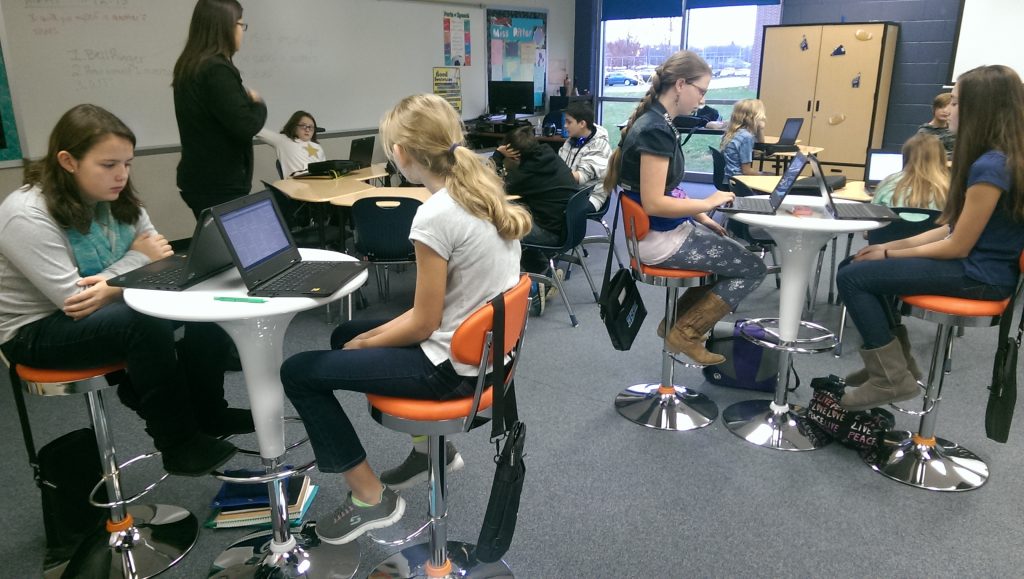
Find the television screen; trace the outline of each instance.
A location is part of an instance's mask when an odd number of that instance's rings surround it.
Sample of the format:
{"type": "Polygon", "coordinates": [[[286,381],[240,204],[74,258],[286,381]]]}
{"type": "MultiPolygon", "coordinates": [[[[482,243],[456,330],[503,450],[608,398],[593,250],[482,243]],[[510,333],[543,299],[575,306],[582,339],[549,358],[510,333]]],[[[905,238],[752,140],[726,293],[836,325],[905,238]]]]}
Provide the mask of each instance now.
{"type": "Polygon", "coordinates": [[[507,114],[507,122],[514,122],[516,114],[534,114],[534,84],[530,81],[490,81],[488,88],[488,107],[491,114],[507,114]]]}

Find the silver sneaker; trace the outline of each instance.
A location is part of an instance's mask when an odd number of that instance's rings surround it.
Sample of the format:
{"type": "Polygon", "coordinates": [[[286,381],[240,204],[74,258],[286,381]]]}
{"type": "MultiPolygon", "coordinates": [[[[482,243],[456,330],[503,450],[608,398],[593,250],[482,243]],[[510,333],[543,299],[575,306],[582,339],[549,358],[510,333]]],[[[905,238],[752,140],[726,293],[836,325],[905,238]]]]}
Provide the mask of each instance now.
{"type": "MultiPolygon", "coordinates": [[[[428,454],[417,452],[414,448],[410,454],[399,466],[381,473],[380,480],[389,487],[398,490],[402,490],[426,481],[428,477],[428,454]]],[[[446,472],[451,473],[464,468],[464,462],[460,454],[451,442],[446,441],[446,472]]]]}
{"type": "Polygon", "coordinates": [[[319,538],[326,543],[338,545],[350,542],[370,530],[388,527],[400,520],[405,511],[405,501],[393,490],[385,486],[379,504],[368,507],[360,507],[354,504],[350,491],[341,506],[316,524],[316,531],[319,538]]]}

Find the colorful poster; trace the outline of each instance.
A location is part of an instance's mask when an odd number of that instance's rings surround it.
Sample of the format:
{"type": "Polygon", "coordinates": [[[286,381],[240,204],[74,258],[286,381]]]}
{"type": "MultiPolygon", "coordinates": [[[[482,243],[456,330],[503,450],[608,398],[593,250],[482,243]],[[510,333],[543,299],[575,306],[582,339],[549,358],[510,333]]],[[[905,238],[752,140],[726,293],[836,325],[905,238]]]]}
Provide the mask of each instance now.
{"type": "Polygon", "coordinates": [[[547,80],[546,12],[487,9],[489,81],[530,81],[534,83],[534,94],[535,106],[539,109],[544,107],[544,93],[547,80]]]}
{"type": "Polygon", "coordinates": [[[12,99],[1,48],[0,50],[0,161],[19,160],[23,158],[13,111],[12,99]]]}
{"type": "Polygon", "coordinates": [[[444,32],[444,62],[446,66],[471,66],[470,14],[466,13],[445,11],[443,24],[444,32]]]}
{"type": "Polygon", "coordinates": [[[457,112],[462,113],[461,69],[456,66],[450,67],[434,67],[432,77],[433,93],[443,97],[454,107],[457,112]]]}

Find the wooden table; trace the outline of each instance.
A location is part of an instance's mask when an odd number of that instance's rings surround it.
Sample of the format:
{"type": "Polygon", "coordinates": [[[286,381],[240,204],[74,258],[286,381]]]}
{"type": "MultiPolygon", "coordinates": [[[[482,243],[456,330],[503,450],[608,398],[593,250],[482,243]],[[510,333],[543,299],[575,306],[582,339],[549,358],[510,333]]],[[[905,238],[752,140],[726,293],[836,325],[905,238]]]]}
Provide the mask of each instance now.
{"type": "Polygon", "coordinates": [[[341,177],[341,180],[369,181],[375,179],[380,179],[385,178],[389,175],[386,169],[387,163],[378,163],[349,173],[341,177]]]}
{"type": "MultiPolygon", "coordinates": [[[[764,161],[768,161],[773,163],[773,167],[777,175],[783,173],[795,155],[795,152],[777,152],[770,155],[762,151],[755,148],[755,160],[759,161],[759,170],[763,170],[764,161]]],[[[824,151],[824,147],[820,147],[805,145],[801,145],[801,140],[797,139],[796,145],[801,153],[806,156],[815,155],[824,151]]],[[[779,137],[775,136],[764,136],[762,143],[769,144],[773,144],[777,143],[779,137]]]]}
{"type": "Polygon", "coordinates": [[[373,189],[372,185],[358,179],[338,178],[311,178],[295,179],[289,178],[275,181],[272,186],[278,189],[290,198],[297,201],[312,203],[313,207],[312,215],[317,229],[319,247],[326,248],[326,214],[327,204],[333,199],[373,189]]]}
{"type": "MultiPolygon", "coordinates": [[[[736,175],[735,178],[748,186],[754,191],[766,193],[771,193],[775,188],[781,178],[780,176],[766,175],[736,175]]],[[[837,199],[842,199],[862,202],[866,202],[870,201],[872,197],[865,191],[865,182],[848,180],[843,188],[833,191],[833,197],[837,199]]]]}

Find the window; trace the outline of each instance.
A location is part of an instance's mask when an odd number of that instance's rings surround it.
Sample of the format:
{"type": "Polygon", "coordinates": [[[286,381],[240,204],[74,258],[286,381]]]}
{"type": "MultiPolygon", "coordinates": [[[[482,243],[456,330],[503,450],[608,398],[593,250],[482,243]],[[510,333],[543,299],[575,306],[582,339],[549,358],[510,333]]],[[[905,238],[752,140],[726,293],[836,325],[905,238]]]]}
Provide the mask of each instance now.
{"type": "MultiPolygon", "coordinates": [[[[735,101],[756,97],[763,25],[779,24],[781,13],[780,5],[744,5],[723,7],[687,9],[685,20],[679,17],[624,20],[608,20],[603,23],[603,58],[602,85],[600,94],[601,122],[609,132],[613,147],[619,142],[619,125],[625,123],[649,87],[649,79],[655,68],[681,47],[684,37],[686,48],[700,54],[712,68],[713,74],[706,100],[708,104],[719,111],[722,120],[728,121],[735,101]]],[[[719,147],[721,135],[694,135],[684,148],[688,173],[710,173],[713,167],[708,146],[719,147]]]]}

